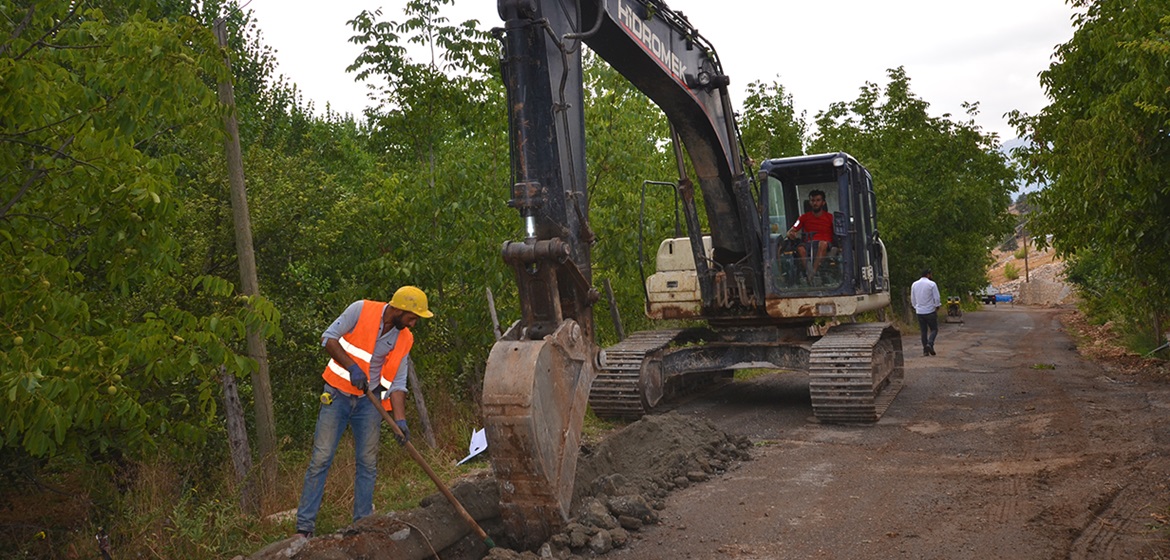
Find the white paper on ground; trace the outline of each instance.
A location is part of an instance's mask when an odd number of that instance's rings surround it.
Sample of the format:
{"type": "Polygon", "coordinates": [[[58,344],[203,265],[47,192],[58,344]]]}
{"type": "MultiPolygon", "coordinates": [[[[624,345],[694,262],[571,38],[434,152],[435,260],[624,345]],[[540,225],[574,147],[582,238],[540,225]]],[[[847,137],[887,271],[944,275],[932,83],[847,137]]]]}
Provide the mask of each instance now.
{"type": "Polygon", "coordinates": [[[486,434],[484,429],[480,429],[473,432],[469,447],[469,455],[468,455],[457,463],[459,466],[477,455],[487,449],[488,443],[487,445],[486,434]]]}

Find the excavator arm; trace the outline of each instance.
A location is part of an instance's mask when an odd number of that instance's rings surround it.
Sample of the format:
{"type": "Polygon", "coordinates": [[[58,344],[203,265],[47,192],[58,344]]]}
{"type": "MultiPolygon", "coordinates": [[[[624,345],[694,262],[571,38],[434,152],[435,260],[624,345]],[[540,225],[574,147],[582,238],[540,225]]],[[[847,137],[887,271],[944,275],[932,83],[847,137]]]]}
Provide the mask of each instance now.
{"type": "MultiPolygon", "coordinates": [[[[585,145],[581,59],[581,47],[584,43],[660,107],[671,124],[677,144],[684,146],[701,189],[714,256],[710,263],[704,254],[692,183],[678,149],[680,188],[706,310],[717,316],[716,282],[738,287],[734,303],[755,309],[763,305],[761,266],[762,229],[740,153],[738,132],[727,90],[729,81],[713,48],[684,17],[657,0],[499,0],[499,12],[505,23],[503,72],[509,98],[510,145],[514,185],[510,204],[525,217],[527,238],[538,240],[562,239],[568,246],[570,258],[586,283],[590,280],[589,248],[594,236],[588,226],[588,203],[585,186],[585,145]]],[[[558,324],[556,314],[541,311],[557,307],[552,297],[526,291],[521,280],[521,300],[526,316],[545,318],[544,335],[558,324]]],[[[585,320],[590,296],[587,290],[567,287],[561,283],[563,311],[592,333],[591,320],[585,320]]]]}
{"type": "Polygon", "coordinates": [[[717,316],[722,308],[739,315],[763,313],[762,226],[743,164],[725,76],[714,50],[681,13],[674,12],[659,0],[497,0],[504,27],[495,31],[503,44],[501,67],[507,91],[512,182],[509,204],[522,216],[524,239],[503,244],[503,257],[516,274],[522,316],[492,349],[485,374],[484,409],[490,453],[501,488],[501,510],[510,534],[526,547],[539,544],[568,519],[581,429],[590,388],[599,366],[592,307],[599,295],[592,287],[590,248],[595,236],[589,226],[589,204],[586,185],[582,45],[592,49],[662,109],[672,125],[680,176],[679,189],[694,254],[704,311],[717,316]],[[693,186],[679,144],[686,149],[700,188],[710,230],[711,258],[705,251],[693,186]]]}

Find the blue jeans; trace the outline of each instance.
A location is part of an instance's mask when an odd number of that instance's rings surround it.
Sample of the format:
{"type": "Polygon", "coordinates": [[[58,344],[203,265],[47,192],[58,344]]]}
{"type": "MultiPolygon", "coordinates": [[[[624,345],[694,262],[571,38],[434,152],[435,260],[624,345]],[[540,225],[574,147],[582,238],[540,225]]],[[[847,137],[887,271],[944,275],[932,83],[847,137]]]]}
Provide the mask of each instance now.
{"type": "Polygon", "coordinates": [[[321,403],[316,426],[311,460],[306,473],[297,513],[296,530],[312,532],[315,528],[316,519],[323,497],[325,481],[339,442],[347,426],[352,427],[355,446],[356,465],[353,516],[354,521],[371,514],[373,510],[373,498],[381,417],[380,413],[367,397],[348,395],[326,384],[324,390],[333,398],[330,404],[321,403]]]}
{"type": "Polygon", "coordinates": [[[924,350],[929,348],[933,348],[938,332],[938,318],[937,311],[926,314],[917,314],[919,324],[921,333],[922,342],[924,350]]]}

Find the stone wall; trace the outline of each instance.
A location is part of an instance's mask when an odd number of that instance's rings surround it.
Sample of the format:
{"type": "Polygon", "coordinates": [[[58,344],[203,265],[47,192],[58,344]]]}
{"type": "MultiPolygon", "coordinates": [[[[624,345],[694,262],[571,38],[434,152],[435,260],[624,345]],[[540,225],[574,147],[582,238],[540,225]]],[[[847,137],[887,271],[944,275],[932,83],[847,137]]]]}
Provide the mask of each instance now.
{"type": "Polygon", "coordinates": [[[1052,306],[1071,302],[1073,297],[1073,291],[1070,286],[1061,282],[1048,280],[1033,280],[1029,282],[1021,282],[1018,286],[1018,294],[1016,298],[1019,303],[1029,305],[1052,306]]]}
{"type": "Polygon", "coordinates": [[[1039,266],[1029,271],[1029,281],[1025,281],[1023,270],[1020,277],[994,286],[998,293],[1011,294],[1015,303],[1030,305],[1049,306],[1061,305],[1075,302],[1075,293],[1071,285],[1064,283],[1064,262],[1057,261],[1039,266]]]}

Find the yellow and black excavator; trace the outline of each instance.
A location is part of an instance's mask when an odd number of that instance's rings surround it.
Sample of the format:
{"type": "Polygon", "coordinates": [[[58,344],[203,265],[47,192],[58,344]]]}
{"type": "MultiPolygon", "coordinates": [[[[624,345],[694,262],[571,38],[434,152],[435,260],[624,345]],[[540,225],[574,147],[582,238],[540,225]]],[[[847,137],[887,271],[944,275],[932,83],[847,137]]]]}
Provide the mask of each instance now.
{"type": "Polygon", "coordinates": [[[846,322],[853,316],[889,306],[890,296],[885,247],[878,235],[876,200],[871,174],[849,154],[838,153],[763,160],[756,172],[745,171],[746,156],[727,91],[729,82],[714,49],[685,17],[658,0],[497,0],[504,27],[495,31],[503,44],[501,66],[508,97],[512,183],[509,204],[522,216],[526,238],[503,243],[503,258],[515,271],[522,314],[490,352],[484,380],[483,409],[492,464],[501,488],[501,511],[509,533],[527,547],[539,544],[568,520],[583,419],[588,405],[601,417],[638,418],[678,390],[746,366],[807,371],[815,417],[829,423],[875,423],[902,386],[903,360],[900,333],[889,323],[846,322]],[[651,318],[691,320],[702,327],[633,333],[615,346],[602,349],[596,341],[592,306],[600,297],[592,284],[589,203],[587,195],[581,53],[585,44],[662,109],[671,125],[679,179],[676,186],[688,235],[660,243],[656,273],[646,279],[646,312],[651,318]],[[815,260],[790,233],[812,191],[821,192],[832,218],[832,248],[815,260]],[[690,158],[710,231],[702,232],[695,190],[684,157],[690,158]],[[815,326],[834,321],[827,332],[815,326]]]}

